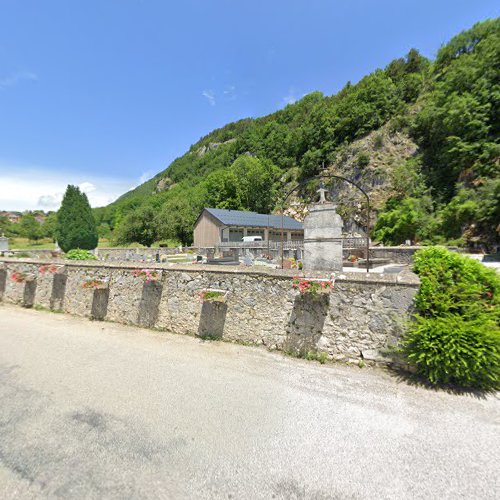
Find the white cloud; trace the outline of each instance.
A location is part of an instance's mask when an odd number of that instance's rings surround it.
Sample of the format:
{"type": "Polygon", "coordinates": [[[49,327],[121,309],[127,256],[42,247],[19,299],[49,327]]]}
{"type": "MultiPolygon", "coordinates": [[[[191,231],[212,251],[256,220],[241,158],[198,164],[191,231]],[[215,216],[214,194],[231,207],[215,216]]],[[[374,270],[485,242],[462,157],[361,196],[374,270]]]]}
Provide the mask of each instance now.
{"type": "Polygon", "coordinates": [[[236,100],[236,88],[234,85],[230,85],[226,87],[226,88],[223,92],[225,99],[231,101],[236,100]]]}
{"type": "Polygon", "coordinates": [[[95,185],[89,182],[84,182],[78,185],[81,192],[88,194],[96,190],[97,189],[95,185]]]}
{"type": "Polygon", "coordinates": [[[11,87],[16,85],[22,81],[37,81],[38,77],[35,73],[29,72],[17,72],[0,79],[0,91],[8,87],[11,87]]]}
{"type": "Polygon", "coordinates": [[[39,197],[37,205],[44,210],[53,210],[57,209],[60,205],[63,197],[63,192],[52,195],[43,195],[39,197]]]}
{"type": "Polygon", "coordinates": [[[84,178],[79,174],[66,170],[62,171],[43,167],[17,167],[0,163],[0,210],[26,210],[31,209],[58,210],[64,193],[68,184],[79,186],[81,190],[87,194],[90,204],[94,207],[106,205],[110,203],[130,189],[131,179],[115,179],[86,175],[84,178]]]}
{"type": "Polygon", "coordinates": [[[203,90],[202,95],[203,96],[206,98],[211,106],[215,106],[216,104],[216,100],[215,93],[211,90],[203,90]]]}

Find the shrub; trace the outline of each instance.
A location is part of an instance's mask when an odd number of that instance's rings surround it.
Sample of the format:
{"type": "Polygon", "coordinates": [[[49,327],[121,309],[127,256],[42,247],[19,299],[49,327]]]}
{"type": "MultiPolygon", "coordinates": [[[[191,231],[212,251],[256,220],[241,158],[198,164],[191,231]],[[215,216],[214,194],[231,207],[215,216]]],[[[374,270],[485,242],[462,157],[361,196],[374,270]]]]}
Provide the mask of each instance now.
{"type": "Polygon", "coordinates": [[[379,133],[375,135],[373,145],[376,150],[377,148],[377,150],[382,148],[384,144],[384,137],[382,133],[379,133]]]}
{"type": "Polygon", "coordinates": [[[97,257],[87,250],[79,249],[75,249],[71,250],[65,254],[65,258],[71,260],[97,260],[97,257]]]}
{"type": "Polygon", "coordinates": [[[464,387],[489,389],[497,387],[500,379],[499,367],[500,363],[500,337],[497,325],[493,321],[480,318],[473,320],[468,320],[457,314],[444,314],[446,315],[430,318],[417,316],[416,320],[405,340],[405,347],[408,353],[408,359],[416,365],[420,374],[424,376],[433,384],[451,384],[464,387]]]}
{"type": "Polygon", "coordinates": [[[359,167],[364,167],[368,165],[370,161],[370,155],[366,152],[360,152],[357,157],[357,163],[359,167]]]}
{"type": "Polygon", "coordinates": [[[414,271],[420,276],[421,284],[415,303],[417,311],[415,318],[402,342],[402,350],[410,362],[416,366],[418,373],[424,376],[433,384],[453,384],[464,388],[495,389],[500,386],[500,278],[495,271],[474,260],[438,247],[430,247],[419,251],[415,255],[414,271]]]}

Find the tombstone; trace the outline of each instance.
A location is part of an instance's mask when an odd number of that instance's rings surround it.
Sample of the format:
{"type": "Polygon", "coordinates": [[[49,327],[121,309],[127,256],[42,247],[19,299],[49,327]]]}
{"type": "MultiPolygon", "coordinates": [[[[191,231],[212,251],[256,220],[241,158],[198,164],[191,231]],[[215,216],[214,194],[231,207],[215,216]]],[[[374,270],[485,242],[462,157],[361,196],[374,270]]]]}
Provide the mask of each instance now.
{"type": "Polygon", "coordinates": [[[342,233],[343,221],[336,211],[336,205],[326,200],[325,194],[327,191],[323,186],[318,191],[320,194],[320,199],[318,203],[309,206],[309,212],[304,221],[304,240],[303,265],[305,270],[321,270],[338,272],[342,272],[342,263],[343,259],[342,246],[342,233]]]}
{"type": "Polygon", "coordinates": [[[244,265],[249,267],[253,266],[254,260],[253,256],[251,252],[247,251],[244,256],[244,265]]]}
{"type": "Polygon", "coordinates": [[[8,252],[9,250],[9,238],[5,237],[5,236],[2,232],[2,236],[0,238],[0,252],[8,252]]]}

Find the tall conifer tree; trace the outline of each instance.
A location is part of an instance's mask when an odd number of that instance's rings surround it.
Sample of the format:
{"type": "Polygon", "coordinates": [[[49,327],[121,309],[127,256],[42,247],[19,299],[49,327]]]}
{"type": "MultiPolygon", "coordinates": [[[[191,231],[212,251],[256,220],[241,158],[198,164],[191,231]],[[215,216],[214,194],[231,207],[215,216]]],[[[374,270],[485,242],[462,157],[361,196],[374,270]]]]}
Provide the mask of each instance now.
{"type": "Polygon", "coordinates": [[[95,221],[86,194],[81,192],[79,188],[72,185],[68,185],[60,208],[57,215],[57,224],[56,235],[59,246],[65,252],[75,248],[90,250],[94,249],[97,245],[98,241],[98,235],[95,221]]]}

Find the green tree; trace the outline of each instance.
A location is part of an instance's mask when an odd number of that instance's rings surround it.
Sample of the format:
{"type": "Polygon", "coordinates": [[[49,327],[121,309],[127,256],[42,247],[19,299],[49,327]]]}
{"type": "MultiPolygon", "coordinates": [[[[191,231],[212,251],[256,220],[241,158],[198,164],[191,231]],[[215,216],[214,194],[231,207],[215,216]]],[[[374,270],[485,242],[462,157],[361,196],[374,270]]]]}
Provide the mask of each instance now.
{"type": "Polygon", "coordinates": [[[274,207],[276,196],[277,180],[280,174],[280,170],[270,160],[261,160],[244,154],[235,160],[229,169],[237,180],[236,187],[237,196],[243,208],[260,213],[269,213],[274,207]]]}
{"type": "Polygon", "coordinates": [[[68,185],[60,208],[57,215],[56,238],[61,249],[65,252],[77,248],[92,250],[97,246],[98,240],[98,236],[95,221],[86,194],[81,192],[79,188],[72,185],[68,185]]]}
{"type": "Polygon", "coordinates": [[[32,212],[28,212],[21,217],[20,226],[21,234],[25,237],[32,241],[36,241],[42,238],[43,236],[41,225],[35,218],[32,212]]]}
{"type": "Polygon", "coordinates": [[[0,216],[0,233],[3,233],[8,236],[13,233],[11,233],[12,224],[7,217],[3,216],[0,216]]]}
{"type": "Polygon", "coordinates": [[[158,224],[161,238],[166,239],[171,239],[179,241],[185,246],[191,245],[193,241],[193,233],[194,225],[205,204],[204,201],[204,191],[196,188],[186,192],[184,197],[174,197],[168,200],[163,206],[156,219],[158,224]]]}
{"type": "Polygon", "coordinates": [[[57,212],[50,212],[47,216],[42,224],[42,232],[44,237],[51,238],[54,242],[56,237],[57,223],[57,212]]]}
{"type": "Polygon", "coordinates": [[[374,238],[387,244],[392,245],[398,245],[403,243],[407,240],[413,241],[422,239],[423,234],[429,229],[431,206],[429,197],[423,197],[419,199],[407,198],[402,200],[394,199],[388,201],[386,205],[385,210],[378,218],[373,234],[374,238]]]}
{"type": "Polygon", "coordinates": [[[500,93],[500,72],[498,62],[500,55],[500,18],[479,23],[469,30],[458,35],[439,51],[432,73],[432,85],[431,90],[426,97],[422,111],[417,115],[414,135],[424,152],[424,161],[429,181],[435,189],[436,193],[446,201],[451,199],[459,188],[457,180],[472,185],[479,177],[499,177],[500,171],[498,159],[500,155],[500,121],[498,117],[498,97],[500,93]]]}
{"type": "Polygon", "coordinates": [[[209,175],[204,185],[207,194],[206,202],[210,207],[240,210],[249,210],[261,213],[269,213],[274,206],[276,199],[276,185],[280,170],[268,160],[263,160],[246,155],[242,155],[233,162],[229,169],[218,170],[209,175]]]}
{"type": "Polygon", "coordinates": [[[99,238],[102,238],[110,240],[112,237],[112,232],[109,224],[105,222],[99,224],[98,229],[99,238]]]}
{"type": "Polygon", "coordinates": [[[155,220],[155,210],[150,206],[143,206],[130,213],[121,221],[116,230],[116,240],[118,244],[138,243],[150,247],[158,238],[158,226],[155,220]]]}

